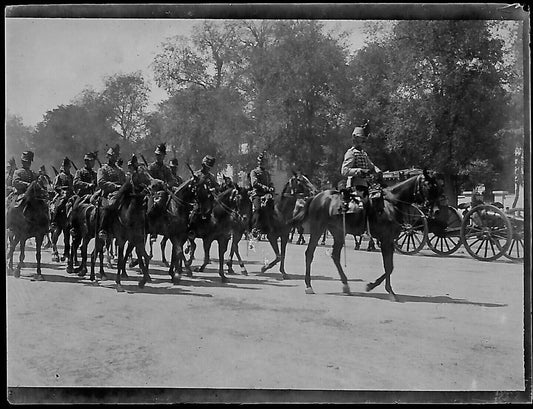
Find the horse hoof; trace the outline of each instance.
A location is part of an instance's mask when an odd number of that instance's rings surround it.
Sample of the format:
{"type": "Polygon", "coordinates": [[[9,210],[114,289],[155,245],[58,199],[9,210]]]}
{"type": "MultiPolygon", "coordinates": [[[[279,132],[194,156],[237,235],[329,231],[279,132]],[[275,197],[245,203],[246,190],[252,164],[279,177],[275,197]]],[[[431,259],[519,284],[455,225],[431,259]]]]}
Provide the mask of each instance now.
{"type": "Polygon", "coordinates": [[[78,274],[78,277],[85,277],[87,273],[87,270],[86,269],[82,269],[78,272],[77,276],[78,274]]]}
{"type": "Polygon", "coordinates": [[[15,269],[13,272],[14,277],[16,278],[20,278],[20,269],[15,269]]]}
{"type": "Polygon", "coordinates": [[[395,302],[400,302],[400,301],[396,294],[389,294],[389,300],[395,302]]]}
{"type": "Polygon", "coordinates": [[[61,256],[60,260],[63,262],[64,260],[65,262],[66,257],[65,256],[61,256]]]}
{"type": "Polygon", "coordinates": [[[35,274],[37,275],[33,275],[35,276],[33,277],[35,281],[44,281],[44,279],[42,275],[40,274],[35,274]]]}
{"type": "Polygon", "coordinates": [[[180,284],[180,277],[176,277],[176,276],[172,278],[172,281],[173,285],[177,285],[180,284]]]}
{"type": "Polygon", "coordinates": [[[228,278],[226,276],[222,275],[221,277],[221,281],[222,283],[226,283],[228,282],[228,278]]]}
{"type": "Polygon", "coordinates": [[[243,269],[242,271],[241,269],[241,274],[245,276],[248,276],[248,274],[247,270],[243,269]]]}
{"type": "Polygon", "coordinates": [[[76,272],[76,270],[71,266],[67,266],[66,271],[68,274],[72,274],[76,272]]]}
{"type": "Polygon", "coordinates": [[[351,294],[350,288],[348,284],[344,284],[343,287],[343,293],[348,295],[352,295],[351,294]]]}
{"type": "Polygon", "coordinates": [[[52,258],[52,262],[58,262],[60,261],[59,256],[53,256],[52,258]]]}
{"type": "Polygon", "coordinates": [[[285,280],[289,280],[290,278],[291,277],[287,274],[285,273],[282,273],[282,279],[285,280]]]}
{"type": "Polygon", "coordinates": [[[260,271],[262,275],[267,269],[265,266],[263,266],[260,271]]]}
{"type": "Polygon", "coordinates": [[[116,290],[118,292],[124,292],[124,290],[122,286],[118,284],[117,283],[116,290]]]}
{"type": "Polygon", "coordinates": [[[106,275],[102,274],[100,278],[101,281],[107,281],[108,279],[108,277],[106,275]]]}
{"type": "Polygon", "coordinates": [[[312,287],[307,287],[305,291],[306,294],[315,294],[314,289],[313,291],[312,287]]]}
{"type": "Polygon", "coordinates": [[[140,282],[139,280],[138,287],[140,288],[144,288],[144,287],[146,283],[146,281],[145,280],[141,280],[140,282]]]}
{"type": "Polygon", "coordinates": [[[168,262],[167,261],[163,261],[163,263],[165,267],[169,267],[170,266],[168,262]]]}
{"type": "Polygon", "coordinates": [[[367,283],[366,290],[367,292],[371,291],[374,287],[373,285],[369,283],[368,285],[367,283]]]}

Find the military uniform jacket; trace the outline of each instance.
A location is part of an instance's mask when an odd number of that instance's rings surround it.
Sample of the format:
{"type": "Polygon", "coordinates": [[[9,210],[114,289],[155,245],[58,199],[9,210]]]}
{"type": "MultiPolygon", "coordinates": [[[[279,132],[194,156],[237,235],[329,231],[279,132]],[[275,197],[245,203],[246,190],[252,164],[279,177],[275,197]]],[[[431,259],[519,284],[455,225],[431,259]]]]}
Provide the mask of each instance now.
{"type": "Polygon", "coordinates": [[[366,186],[368,185],[367,180],[365,176],[359,176],[358,173],[361,170],[373,170],[378,173],[380,169],[376,167],[369,158],[367,153],[363,150],[359,150],[354,147],[349,148],[345,154],[343,163],[341,169],[341,175],[348,178],[351,183],[346,184],[349,186],[361,185],[366,186]]]}
{"type": "Polygon", "coordinates": [[[103,166],[98,169],[97,176],[97,185],[99,189],[101,189],[106,198],[110,193],[118,190],[125,182],[125,175],[124,171],[115,165],[104,164],[103,166]]]}
{"type": "Polygon", "coordinates": [[[168,166],[164,164],[160,164],[156,162],[152,162],[148,167],[148,171],[153,178],[159,179],[165,182],[169,186],[173,186],[176,182],[171,170],[168,166]]]}
{"type": "Polygon", "coordinates": [[[250,181],[252,189],[252,196],[262,196],[269,192],[271,185],[271,181],[270,174],[262,167],[259,166],[255,168],[250,172],[250,181]]]}
{"type": "Polygon", "coordinates": [[[60,171],[60,172],[56,177],[53,184],[54,188],[57,192],[64,191],[62,190],[72,191],[73,189],[73,176],[69,173],[65,173],[64,171],[60,171]]]}
{"type": "Polygon", "coordinates": [[[198,179],[200,183],[204,182],[211,190],[213,188],[217,190],[220,188],[215,176],[210,172],[207,170],[205,171],[202,169],[195,171],[194,174],[198,179]]]}
{"type": "Polygon", "coordinates": [[[96,172],[92,169],[85,167],[84,168],[77,170],[73,180],[73,184],[75,193],[81,196],[94,193],[97,181],[97,176],[96,172]]]}
{"type": "Polygon", "coordinates": [[[22,168],[17,170],[13,173],[12,186],[16,189],[16,193],[19,194],[24,193],[27,189],[30,183],[36,179],[37,175],[30,169],[26,169],[22,168]]]}

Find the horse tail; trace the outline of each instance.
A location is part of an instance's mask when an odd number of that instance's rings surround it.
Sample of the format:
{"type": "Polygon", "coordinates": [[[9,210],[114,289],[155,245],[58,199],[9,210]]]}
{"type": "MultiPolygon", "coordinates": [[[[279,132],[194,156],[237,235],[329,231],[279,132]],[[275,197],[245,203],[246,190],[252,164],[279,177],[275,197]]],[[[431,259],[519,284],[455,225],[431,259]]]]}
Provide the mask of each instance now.
{"type": "Polygon", "coordinates": [[[306,220],[308,216],[309,211],[309,207],[313,197],[310,197],[305,200],[305,203],[303,207],[299,208],[293,216],[288,222],[289,226],[292,227],[296,227],[302,225],[306,220]]]}

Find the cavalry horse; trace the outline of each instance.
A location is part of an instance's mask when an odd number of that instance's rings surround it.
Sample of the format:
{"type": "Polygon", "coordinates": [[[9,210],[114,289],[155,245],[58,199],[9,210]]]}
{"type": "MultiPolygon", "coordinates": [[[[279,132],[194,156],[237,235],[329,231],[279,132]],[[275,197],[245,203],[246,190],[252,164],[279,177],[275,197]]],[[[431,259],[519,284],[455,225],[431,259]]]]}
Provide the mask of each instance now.
{"type": "MultiPolygon", "coordinates": [[[[163,260],[166,261],[164,257],[164,248],[163,244],[169,239],[172,245],[171,261],[169,267],[169,274],[174,284],[178,284],[182,274],[182,266],[184,262],[183,247],[188,238],[188,228],[189,216],[196,191],[194,180],[191,179],[184,182],[175,189],[171,190],[166,187],[151,194],[153,205],[147,214],[147,233],[162,235],[164,241],[160,242],[163,254],[163,260]]],[[[184,264],[188,275],[192,275],[189,264],[184,264]]]]}
{"type": "Polygon", "coordinates": [[[232,243],[230,248],[230,252],[227,263],[228,270],[228,274],[234,274],[233,265],[233,256],[235,255],[241,268],[241,273],[244,275],[248,275],[247,271],[239,251],[239,243],[244,235],[248,234],[250,230],[250,226],[252,215],[252,203],[249,196],[249,190],[236,184],[235,184],[233,189],[236,189],[235,204],[236,213],[232,214],[232,243]]]}
{"type": "Polygon", "coordinates": [[[47,179],[39,175],[37,179],[31,182],[23,196],[20,205],[15,208],[12,202],[8,207],[6,214],[6,228],[8,229],[9,249],[7,256],[9,270],[13,272],[13,255],[16,245],[20,243],[20,251],[19,262],[14,272],[14,277],[20,277],[20,271],[23,265],[25,254],[25,244],[28,238],[34,237],[36,244],[36,260],[37,264],[35,280],[43,280],[41,272],[41,249],[43,240],[49,229],[49,225],[50,221],[47,185],[47,179]]]}
{"type": "Polygon", "coordinates": [[[50,204],[50,218],[51,222],[50,227],[51,233],[52,255],[52,261],[59,262],[60,258],[58,253],[57,244],[60,235],[63,234],[64,249],[63,254],[61,257],[61,261],[69,259],[70,249],[70,228],[67,215],[67,204],[72,195],[73,194],[64,189],[55,195],[50,204]]]}
{"type": "Polygon", "coordinates": [[[334,241],[331,256],[336,267],[343,285],[343,292],[350,295],[350,290],[346,276],[343,271],[340,261],[341,250],[344,245],[346,234],[361,235],[368,226],[372,237],[379,239],[385,273],[374,282],[367,285],[366,290],[370,291],[380,284],[385,280],[385,289],[393,300],[399,301],[392,288],[390,278],[393,268],[394,239],[400,234],[402,218],[406,213],[406,209],[413,203],[421,204],[426,203],[433,207],[443,192],[441,181],[424,170],[423,174],[415,176],[382,190],[382,195],[374,200],[372,193],[367,203],[356,207],[353,212],[342,214],[343,200],[341,192],[332,189],[323,191],[306,202],[305,206],[296,214],[292,222],[299,223],[309,220],[310,226],[310,238],[305,254],[305,281],[307,294],[315,294],[311,285],[311,265],[316,247],[320,238],[327,228],[332,235],[334,241]]]}
{"type": "MultiPolygon", "coordinates": [[[[209,255],[212,242],[216,240],[218,242],[219,258],[219,270],[218,272],[222,282],[227,282],[227,278],[224,273],[224,257],[236,222],[238,222],[241,216],[237,211],[237,198],[238,190],[234,188],[228,188],[219,194],[213,195],[205,185],[204,183],[199,183],[196,198],[201,212],[193,220],[189,227],[191,233],[195,236],[203,240],[204,256],[204,260],[202,265],[196,270],[202,272],[210,261],[209,255]],[[207,216],[202,218],[202,213],[207,216]],[[210,212],[205,210],[211,208],[210,212]]],[[[191,239],[191,261],[194,254],[195,246],[191,239]]]]}
{"type": "Polygon", "coordinates": [[[289,279],[290,277],[285,270],[285,254],[290,232],[293,226],[302,225],[303,221],[292,224],[289,223],[300,209],[304,207],[305,201],[300,193],[293,193],[311,189],[313,193],[317,189],[304,177],[292,176],[285,185],[279,197],[274,200],[273,194],[266,194],[262,199],[261,209],[259,211],[259,219],[260,229],[266,236],[275,254],[275,259],[265,266],[260,269],[262,274],[280,262],[280,271],[283,279],[289,279]],[[278,245],[278,239],[280,239],[280,245],[278,245]]]}

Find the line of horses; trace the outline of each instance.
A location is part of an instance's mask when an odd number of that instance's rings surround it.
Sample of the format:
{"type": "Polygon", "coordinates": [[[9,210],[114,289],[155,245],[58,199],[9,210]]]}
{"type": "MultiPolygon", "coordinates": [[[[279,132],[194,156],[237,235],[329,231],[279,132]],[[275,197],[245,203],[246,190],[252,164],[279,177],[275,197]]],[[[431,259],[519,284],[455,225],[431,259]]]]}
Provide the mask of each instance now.
{"type": "MultiPolygon", "coordinates": [[[[149,270],[150,255],[146,253],[146,240],[149,235],[163,235],[162,247],[168,240],[172,247],[168,273],[173,284],[179,284],[184,272],[191,277],[195,248],[195,239],[203,239],[204,259],[198,270],[202,271],[210,261],[210,248],[215,240],[218,244],[218,273],[222,282],[229,280],[223,271],[226,259],[228,272],[233,272],[232,263],[234,255],[238,259],[243,275],[247,272],[239,252],[239,242],[251,229],[252,204],[247,190],[229,181],[219,193],[215,193],[193,176],[174,190],[166,188],[154,191],[149,184],[141,183],[147,176],[147,170],[141,166],[138,171],[130,175],[117,194],[118,209],[108,239],[104,240],[98,236],[101,207],[84,197],[73,195],[52,206],[51,213],[45,178],[40,177],[32,182],[24,195],[23,204],[16,208],[9,206],[6,211],[6,223],[9,248],[7,255],[8,270],[19,276],[24,259],[24,249],[27,238],[35,237],[37,266],[35,279],[41,280],[41,249],[43,240],[50,228],[51,214],[56,227],[55,232],[63,233],[68,272],[84,276],[88,273],[87,263],[89,242],[94,239],[94,248],[90,260],[90,280],[96,280],[95,268],[98,260],[100,280],[108,279],[103,262],[104,252],[113,238],[117,246],[116,289],[122,292],[121,278],[127,276],[126,267],[128,257],[135,250],[142,276],[138,284],[141,288],[151,281],[149,270]],[[20,243],[19,264],[13,270],[13,252],[20,243]],[[75,268],[78,251],[82,254],[79,266],[75,268]],[[190,218],[192,210],[199,217],[190,218]]],[[[340,262],[340,257],[346,234],[361,236],[365,232],[379,242],[385,271],[377,280],[367,285],[368,292],[385,281],[385,288],[393,301],[398,299],[391,286],[390,277],[393,270],[394,239],[398,237],[406,208],[414,203],[436,206],[443,190],[442,182],[426,170],[422,173],[392,186],[380,189],[349,212],[343,212],[343,193],[333,189],[312,192],[310,197],[303,199],[292,193],[310,185],[296,176],[290,178],[279,195],[267,195],[260,210],[260,225],[275,254],[275,259],[261,269],[261,274],[280,263],[280,273],[284,279],[290,278],[285,269],[285,256],[291,230],[307,222],[310,227],[310,234],[305,255],[305,275],[306,293],[314,294],[311,282],[311,266],[315,250],[327,230],[333,238],[332,257],[343,285],[343,292],[350,294],[348,283],[340,262]]]]}

